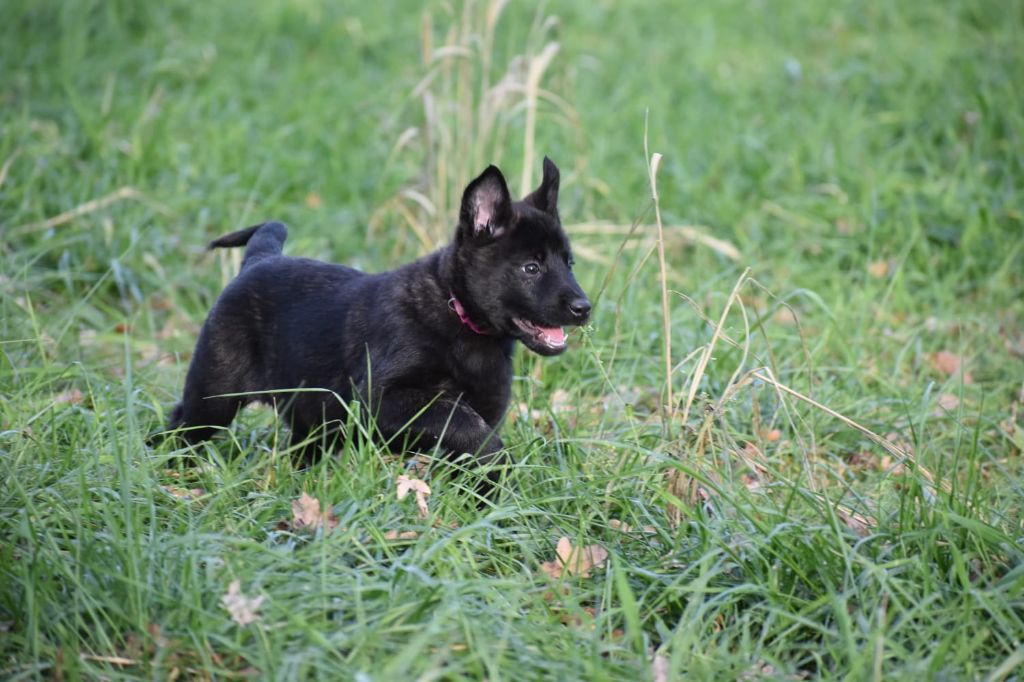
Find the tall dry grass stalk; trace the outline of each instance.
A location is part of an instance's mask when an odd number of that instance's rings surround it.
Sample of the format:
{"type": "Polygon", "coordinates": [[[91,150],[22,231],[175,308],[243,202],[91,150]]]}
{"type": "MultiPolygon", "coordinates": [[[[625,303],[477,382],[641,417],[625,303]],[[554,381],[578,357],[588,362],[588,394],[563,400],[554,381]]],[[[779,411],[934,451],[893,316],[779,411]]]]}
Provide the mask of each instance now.
{"type": "Polygon", "coordinates": [[[576,111],[564,100],[541,86],[559,50],[559,44],[550,38],[558,21],[538,10],[522,48],[502,69],[495,64],[496,38],[508,0],[466,1],[448,10],[439,21],[429,10],[423,14],[421,37],[424,74],[410,94],[420,103],[421,120],[400,134],[388,161],[411,154],[421,169],[420,176],[382,204],[369,221],[371,233],[386,224],[414,237],[418,251],[431,250],[448,239],[465,185],[489,163],[511,166],[510,151],[517,131],[522,130],[521,196],[531,190],[538,160],[535,150],[536,127],[542,104],[552,109],[551,124],[578,128],[576,111]],[[440,43],[435,45],[435,36],[442,35],[440,43]]]}
{"type": "Polygon", "coordinates": [[[648,177],[655,217],[657,232],[657,248],[659,263],[663,332],[663,359],[665,378],[666,401],[662,408],[662,417],[666,426],[666,434],[670,433],[675,414],[675,402],[673,388],[671,338],[671,323],[668,292],[667,271],[665,256],[664,230],[661,217],[660,203],[657,188],[657,176],[662,157],[660,153],[649,154],[648,131],[649,116],[645,112],[644,133],[644,151],[648,169],[648,177]]]}

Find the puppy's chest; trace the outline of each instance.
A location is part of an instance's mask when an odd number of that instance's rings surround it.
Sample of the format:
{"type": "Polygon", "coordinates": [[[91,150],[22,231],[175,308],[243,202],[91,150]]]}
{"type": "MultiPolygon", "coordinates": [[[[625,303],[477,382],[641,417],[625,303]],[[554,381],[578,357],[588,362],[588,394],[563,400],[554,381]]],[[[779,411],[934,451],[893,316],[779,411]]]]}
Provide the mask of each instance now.
{"type": "Polygon", "coordinates": [[[481,352],[456,346],[449,358],[449,371],[457,392],[462,394],[464,398],[489,424],[496,425],[503,417],[510,399],[511,392],[512,366],[511,358],[503,352],[481,352]]]}

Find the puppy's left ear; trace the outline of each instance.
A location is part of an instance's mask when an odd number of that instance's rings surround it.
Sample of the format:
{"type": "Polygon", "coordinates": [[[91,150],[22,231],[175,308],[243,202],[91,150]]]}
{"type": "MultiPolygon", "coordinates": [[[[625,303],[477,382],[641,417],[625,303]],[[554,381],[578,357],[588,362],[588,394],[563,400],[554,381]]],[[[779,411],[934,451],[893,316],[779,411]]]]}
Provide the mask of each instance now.
{"type": "Polygon", "coordinates": [[[538,209],[547,213],[557,219],[558,215],[557,204],[560,180],[560,173],[558,168],[546,155],[543,162],[543,178],[540,186],[523,200],[538,209]]]}
{"type": "Polygon", "coordinates": [[[460,212],[460,229],[475,237],[487,235],[492,238],[498,238],[508,231],[512,217],[511,200],[505,179],[500,170],[495,166],[491,165],[479,176],[468,185],[463,195],[460,212]]]}

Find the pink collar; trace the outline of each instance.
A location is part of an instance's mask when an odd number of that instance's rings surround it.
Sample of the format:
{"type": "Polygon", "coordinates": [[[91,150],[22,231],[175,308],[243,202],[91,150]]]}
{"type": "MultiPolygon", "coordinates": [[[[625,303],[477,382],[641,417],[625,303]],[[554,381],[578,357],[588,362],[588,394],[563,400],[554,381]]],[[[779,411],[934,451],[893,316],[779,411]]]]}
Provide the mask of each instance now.
{"type": "Polygon", "coordinates": [[[466,312],[460,301],[452,294],[448,301],[448,305],[457,315],[462,323],[475,333],[481,335],[487,335],[489,334],[472,321],[466,312]]]}

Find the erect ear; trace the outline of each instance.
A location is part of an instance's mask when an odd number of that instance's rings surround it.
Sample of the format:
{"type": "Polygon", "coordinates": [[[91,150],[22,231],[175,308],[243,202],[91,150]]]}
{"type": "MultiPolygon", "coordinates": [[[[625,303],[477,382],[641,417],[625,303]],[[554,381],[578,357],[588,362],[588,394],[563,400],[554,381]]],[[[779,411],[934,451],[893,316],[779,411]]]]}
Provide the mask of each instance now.
{"type": "Polygon", "coordinates": [[[460,229],[465,229],[473,236],[488,235],[493,238],[501,237],[510,228],[511,212],[511,200],[505,179],[497,167],[490,165],[485,171],[468,185],[463,195],[460,213],[460,229]]]}
{"type": "Polygon", "coordinates": [[[557,204],[560,178],[560,173],[558,168],[546,155],[543,162],[543,178],[540,186],[523,200],[538,209],[558,218],[557,204]]]}

